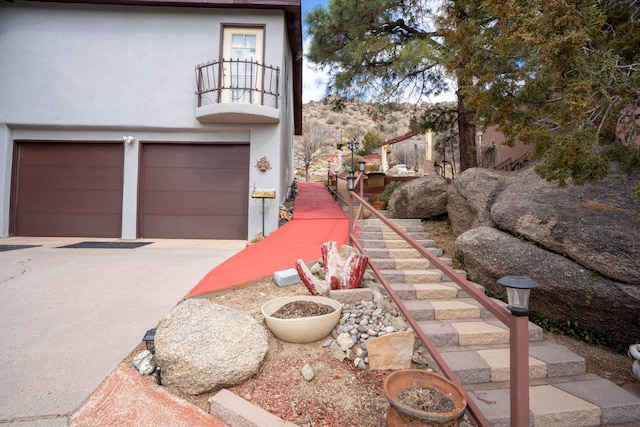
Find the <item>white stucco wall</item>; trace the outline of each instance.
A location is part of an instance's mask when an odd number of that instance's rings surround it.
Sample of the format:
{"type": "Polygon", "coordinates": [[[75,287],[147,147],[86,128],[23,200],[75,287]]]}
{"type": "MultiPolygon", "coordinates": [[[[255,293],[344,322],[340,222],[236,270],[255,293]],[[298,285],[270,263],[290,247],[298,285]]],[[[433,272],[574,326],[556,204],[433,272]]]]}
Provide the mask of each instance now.
{"type": "MultiPolygon", "coordinates": [[[[222,24],[265,24],[265,63],[283,69],[286,57],[283,51],[269,46],[285,46],[284,14],[280,11],[261,10],[254,13],[246,10],[100,6],[16,1],[15,3],[0,3],[0,112],[0,237],[8,236],[12,151],[13,139],[122,140],[122,135],[133,135],[137,140],[154,141],[243,141],[251,143],[250,184],[259,179],[254,164],[265,154],[273,164],[269,186],[280,188],[282,142],[294,138],[289,126],[291,111],[281,111],[282,122],[277,125],[237,124],[201,124],[195,117],[196,99],[194,66],[218,58],[222,24]]],[[[125,180],[123,212],[123,238],[135,238],[137,189],[138,147],[137,143],[125,148],[125,180]]],[[[248,240],[262,228],[261,209],[249,198],[248,240]]],[[[267,234],[277,228],[278,202],[274,209],[268,208],[267,234]]]]}

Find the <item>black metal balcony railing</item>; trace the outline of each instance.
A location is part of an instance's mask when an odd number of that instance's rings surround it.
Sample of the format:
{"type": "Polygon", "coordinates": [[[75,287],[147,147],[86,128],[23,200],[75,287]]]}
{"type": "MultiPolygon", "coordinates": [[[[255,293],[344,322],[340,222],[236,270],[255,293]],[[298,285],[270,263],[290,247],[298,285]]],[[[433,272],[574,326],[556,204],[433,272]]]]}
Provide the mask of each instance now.
{"type": "Polygon", "coordinates": [[[196,94],[198,98],[198,107],[208,104],[228,102],[249,103],[278,108],[280,68],[265,65],[253,60],[227,60],[223,59],[218,61],[212,61],[195,66],[197,89],[196,94]]]}

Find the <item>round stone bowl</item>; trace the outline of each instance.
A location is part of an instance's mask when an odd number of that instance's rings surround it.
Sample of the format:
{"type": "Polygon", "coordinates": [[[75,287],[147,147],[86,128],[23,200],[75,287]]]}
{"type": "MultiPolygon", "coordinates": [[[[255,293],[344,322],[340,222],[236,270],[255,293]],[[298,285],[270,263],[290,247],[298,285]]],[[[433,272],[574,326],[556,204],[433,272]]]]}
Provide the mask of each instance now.
{"type": "Polygon", "coordinates": [[[298,296],[280,297],[267,302],[263,305],[261,310],[267,326],[276,337],[284,341],[295,343],[307,343],[317,341],[329,335],[340,319],[342,304],[338,301],[326,297],[307,295],[298,296]],[[272,314],[279,310],[282,306],[294,301],[311,301],[333,307],[336,310],[326,315],[289,319],[281,319],[272,317],[272,314]]]}

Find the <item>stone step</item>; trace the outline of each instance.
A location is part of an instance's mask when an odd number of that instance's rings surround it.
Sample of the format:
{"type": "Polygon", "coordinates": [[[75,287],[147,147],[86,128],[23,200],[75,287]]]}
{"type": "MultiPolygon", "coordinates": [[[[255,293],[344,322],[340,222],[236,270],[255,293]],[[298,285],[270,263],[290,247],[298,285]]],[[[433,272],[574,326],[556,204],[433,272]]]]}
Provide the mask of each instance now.
{"type": "MultiPolygon", "coordinates": [[[[458,298],[454,294],[453,299],[449,298],[431,299],[418,299],[403,301],[404,304],[410,312],[411,316],[418,320],[454,320],[477,319],[486,319],[495,317],[479,303],[472,298],[458,298]]],[[[451,292],[442,288],[441,293],[447,292],[451,292]]]]}
{"type": "Polygon", "coordinates": [[[405,305],[416,320],[456,320],[479,319],[482,317],[491,317],[491,314],[486,311],[476,302],[470,299],[468,300],[446,299],[429,301],[416,299],[404,302],[405,305]]]}
{"type": "MultiPolygon", "coordinates": [[[[494,345],[509,344],[509,331],[500,321],[489,319],[483,320],[425,320],[417,322],[421,329],[431,340],[436,347],[494,345]]],[[[529,323],[529,341],[542,341],[542,330],[539,326],[529,323]]]]}
{"type": "MultiPolygon", "coordinates": [[[[466,271],[457,269],[454,269],[455,272],[460,276],[465,279],[467,279],[467,275],[466,271]]],[[[449,276],[443,274],[443,281],[452,281],[452,279],[448,277],[449,276]]]]}
{"type": "Polygon", "coordinates": [[[412,269],[408,270],[381,270],[382,274],[387,281],[397,283],[433,283],[442,281],[443,274],[440,270],[434,269],[412,269]]]}
{"type": "MultiPolygon", "coordinates": [[[[458,291],[458,298],[469,298],[471,297],[469,293],[463,289],[456,283],[447,281],[446,276],[443,276],[443,283],[449,286],[455,287],[458,291]]],[[[474,282],[470,282],[474,287],[484,293],[484,286],[481,285],[474,282]]],[[[498,300],[493,300],[496,302],[501,305],[502,305],[506,308],[507,304],[503,302],[498,300]]],[[[462,277],[466,278],[466,274],[462,277]]]]}
{"type": "MultiPolygon", "coordinates": [[[[377,258],[370,260],[380,269],[388,270],[393,269],[400,269],[404,270],[413,269],[431,269],[436,267],[429,261],[425,258],[377,258]]],[[[452,266],[452,259],[445,257],[439,257],[440,261],[447,265],[452,266]]]]}
{"type": "MultiPolygon", "coordinates": [[[[419,227],[423,229],[422,225],[422,221],[419,219],[404,219],[390,218],[389,221],[395,225],[400,227],[403,226],[414,226],[419,227]]],[[[377,218],[370,218],[366,219],[360,220],[358,222],[359,227],[368,226],[382,226],[387,227],[382,222],[382,221],[377,218]]]]}
{"type": "MultiPolygon", "coordinates": [[[[405,248],[401,249],[393,248],[392,249],[386,248],[365,248],[366,255],[371,259],[384,258],[425,258],[418,252],[412,248],[405,248]]],[[[435,247],[426,247],[425,249],[433,254],[438,257],[443,257],[443,250],[439,248],[435,247]]]]}
{"type": "Polygon", "coordinates": [[[377,258],[369,260],[373,263],[381,270],[402,269],[404,270],[409,269],[427,269],[431,267],[431,263],[427,259],[423,258],[377,258]]]}
{"type": "MultiPolygon", "coordinates": [[[[404,240],[364,240],[360,239],[360,243],[365,249],[372,248],[404,249],[414,249],[409,243],[404,240]]],[[[426,248],[435,247],[435,242],[432,240],[417,240],[417,243],[421,245],[426,248]]]]}
{"type": "MultiPolygon", "coordinates": [[[[366,231],[360,230],[358,236],[359,240],[403,240],[395,232],[391,230],[385,231],[366,231]]],[[[428,233],[424,232],[409,232],[411,237],[416,240],[429,240],[430,238],[428,233]]]]}
{"type": "MultiPolygon", "coordinates": [[[[456,375],[462,384],[475,384],[503,382],[509,382],[510,373],[509,352],[509,345],[499,345],[495,346],[488,346],[466,347],[462,349],[454,347],[440,349],[440,354],[449,367],[456,375]]],[[[557,378],[581,375],[586,374],[586,364],[583,358],[569,350],[557,344],[548,341],[530,342],[529,379],[550,378],[557,378]]]]}
{"type": "MultiPolygon", "coordinates": [[[[434,283],[397,283],[391,282],[390,286],[398,295],[400,299],[407,300],[453,299],[454,298],[470,298],[470,295],[454,282],[443,281],[434,283]]],[[[480,284],[472,283],[477,289],[482,290],[484,289],[480,284]]],[[[495,302],[506,307],[506,304],[500,301],[495,302]]],[[[386,290],[382,289],[380,291],[386,294],[386,290]]]]}
{"type": "MultiPolygon", "coordinates": [[[[382,226],[378,225],[360,225],[359,223],[358,228],[360,233],[380,233],[391,238],[398,238],[398,235],[389,227],[385,225],[382,226]]],[[[408,234],[421,233],[425,233],[423,228],[420,224],[415,226],[399,226],[398,228],[408,234]]]]}
{"type": "MultiPolygon", "coordinates": [[[[640,426],[640,399],[610,381],[591,374],[579,375],[581,376],[565,377],[552,380],[548,379],[530,379],[529,396],[529,410],[530,414],[529,425],[563,427],[588,426],[640,426]]],[[[464,387],[493,427],[510,427],[510,392],[508,382],[499,386],[495,383],[468,384],[464,387]]]]}

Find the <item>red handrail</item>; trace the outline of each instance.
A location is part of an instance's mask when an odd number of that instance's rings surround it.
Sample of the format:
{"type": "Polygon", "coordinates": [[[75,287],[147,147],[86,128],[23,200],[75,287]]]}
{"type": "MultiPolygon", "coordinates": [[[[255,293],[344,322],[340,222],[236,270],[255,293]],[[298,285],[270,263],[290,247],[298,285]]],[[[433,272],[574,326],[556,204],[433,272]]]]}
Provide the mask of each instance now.
{"type": "MultiPolygon", "coordinates": [[[[494,315],[499,320],[510,329],[510,358],[511,426],[528,425],[529,418],[528,349],[528,318],[515,316],[509,313],[500,305],[477,288],[469,281],[406,233],[373,207],[363,198],[361,184],[359,196],[353,191],[349,191],[349,236],[351,244],[359,249],[366,256],[366,251],[357,240],[357,220],[352,219],[354,199],[360,203],[356,218],[360,218],[365,207],[375,216],[427,259],[438,269],[494,315]]],[[[460,386],[464,393],[468,404],[468,410],[479,426],[490,426],[489,422],[476,404],[461,385],[456,375],[447,365],[435,346],[422,330],[407,308],[383,276],[381,271],[370,261],[369,265],[416,334],[425,347],[430,353],[444,376],[460,386]]],[[[363,174],[360,174],[356,182],[360,182],[363,174]]]]}

